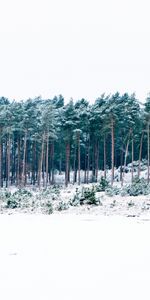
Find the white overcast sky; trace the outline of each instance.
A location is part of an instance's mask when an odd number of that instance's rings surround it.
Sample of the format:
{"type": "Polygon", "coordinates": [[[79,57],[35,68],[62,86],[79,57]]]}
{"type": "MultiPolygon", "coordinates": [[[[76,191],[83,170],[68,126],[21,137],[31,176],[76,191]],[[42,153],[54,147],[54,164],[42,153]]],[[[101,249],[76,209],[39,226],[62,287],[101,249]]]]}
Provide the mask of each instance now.
{"type": "Polygon", "coordinates": [[[76,100],[83,97],[92,101],[104,92],[111,93],[118,91],[122,93],[126,91],[130,93],[135,92],[142,101],[150,90],[150,1],[142,0],[67,0],[0,0],[0,96],[5,96],[14,99],[24,99],[41,95],[43,98],[52,97],[59,94],[63,94],[66,100],[72,97],[76,100]]]}

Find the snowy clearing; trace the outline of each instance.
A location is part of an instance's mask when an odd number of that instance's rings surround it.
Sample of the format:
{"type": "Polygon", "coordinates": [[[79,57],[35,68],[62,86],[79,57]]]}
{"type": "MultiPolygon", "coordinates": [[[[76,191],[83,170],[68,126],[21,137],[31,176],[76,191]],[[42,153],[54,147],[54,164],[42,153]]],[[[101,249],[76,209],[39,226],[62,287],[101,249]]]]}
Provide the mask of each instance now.
{"type": "Polygon", "coordinates": [[[136,218],[112,217],[81,215],[62,215],[54,214],[49,216],[16,214],[17,215],[0,215],[0,239],[1,243],[0,248],[0,294],[2,300],[26,300],[47,300],[51,299],[56,300],[78,300],[82,299],[107,300],[112,299],[117,300],[150,299],[149,283],[150,271],[150,262],[149,258],[150,248],[150,241],[149,237],[150,227],[150,222],[136,218]]]}

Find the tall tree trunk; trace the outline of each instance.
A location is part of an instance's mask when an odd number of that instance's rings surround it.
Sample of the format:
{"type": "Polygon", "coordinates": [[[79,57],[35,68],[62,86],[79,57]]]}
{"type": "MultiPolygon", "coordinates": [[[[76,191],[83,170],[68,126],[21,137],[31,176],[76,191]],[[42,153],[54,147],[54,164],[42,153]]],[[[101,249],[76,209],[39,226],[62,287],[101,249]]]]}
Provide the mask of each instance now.
{"type": "Polygon", "coordinates": [[[6,138],[4,145],[4,176],[3,174],[4,181],[6,185],[7,188],[7,135],[6,138]]]}
{"type": "Polygon", "coordinates": [[[37,141],[35,144],[35,184],[37,182],[38,184],[38,173],[39,161],[38,148],[37,141]]]}
{"type": "Polygon", "coordinates": [[[14,137],[14,140],[12,144],[12,173],[11,180],[11,184],[15,184],[16,180],[16,141],[14,137]]]}
{"type": "Polygon", "coordinates": [[[46,187],[47,189],[48,181],[48,162],[49,158],[48,160],[49,146],[49,138],[47,133],[46,140],[46,187]]]}
{"type": "Polygon", "coordinates": [[[134,162],[133,164],[134,160],[134,141],[132,137],[132,163],[131,176],[131,180],[133,183],[134,175],[134,162]]]}
{"type": "Polygon", "coordinates": [[[85,154],[84,167],[84,183],[86,183],[87,177],[87,142],[86,140],[85,147],[85,154]]]}
{"type": "Polygon", "coordinates": [[[35,178],[36,164],[36,141],[33,142],[32,151],[32,184],[35,185],[36,178],[35,178]]]}
{"type": "Polygon", "coordinates": [[[106,180],[106,137],[104,134],[104,177],[106,180]]]}
{"type": "Polygon", "coordinates": [[[6,176],[7,178],[6,183],[6,187],[9,187],[10,185],[10,134],[8,134],[7,143],[6,142],[7,148],[7,158],[6,159],[7,161],[6,166],[7,164],[6,176]]]}
{"type": "Polygon", "coordinates": [[[2,128],[0,128],[0,187],[2,187],[2,128]]]}
{"type": "Polygon", "coordinates": [[[115,144],[114,139],[114,121],[112,118],[111,123],[111,138],[112,142],[111,145],[112,143],[111,156],[111,166],[112,170],[111,177],[111,185],[113,185],[114,177],[114,142],[115,144]]]}
{"type": "Polygon", "coordinates": [[[43,155],[42,168],[42,175],[43,183],[43,187],[45,187],[45,174],[46,160],[45,146],[44,144],[43,155]]]}
{"type": "Polygon", "coordinates": [[[60,149],[59,165],[59,175],[63,174],[62,173],[62,153],[60,149]]]}
{"type": "Polygon", "coordinates": [[[122,183],[122,179],[123,173],[122,175],[123,171],[122,173],[123,169],[122,171],[123,167],[123,148],[121,151],[121,159],[120,172],[120,180],[122,183]]]}
{"type": "Polygon", "coordinates": [[[18,147],[18,153],[17,168],[17,184],[16,182],[17,186],[20,185],[20,137],[18,137],[18,143],[17,141],[18,147]]]}
{"type": "Polygon", "coordinates": [[[27,129],[25,132],[24,140],[24,144],[23,159],[22,174],[22,182],[23,186],[25,186],[26,178],[26,155],[27,141],[27,129]]]}
{"type": "Polygon", "coordinates": [[[52,145],[50,141],[49,142],[49,168],[48,166],[49,172],[49,183],[51,183],[51,175],[52,171],[51,173],[52,169],[52,166],[51,168],[52,162],[52,145]]]}
{"type": "Polygon", "coordinates": [[[96,148],[96,159],[95,157],[96,165],[96,183],[98,179],[98,175],[99,163],[99,141],[97,141],[96,148]]]}
{"type": "Polygon", "coordinates": [[[124,165],[122,175],[122,179],[121,186],[123,186],[124,181],[125,171],[127,160],[128,151],[130,138],[130,131],[129,133],[129,138],[128,138],[126,147],[125,154],[124,165]]]}
{"type": "Polygon", "coordinates": [[[88,141],[87,154],[87,185],[89,183],[89,179],[90,165],[90,138],[88,141]]]}
{"type": "Polygon", "coordinates": [[[42,141],[41,150],[41,154],[39,162],[39,173],[38,180],[39,190],[41,187],[41,182],[42,170],[43,158],[44,150],[44,146],[45,134],[43,134],[42,141]]]}
{"type": "Polygon", "coordinates": [[[10,134],[8,134],[7,145],[7,186],[9,189],[10,183],[10,134]]]}
{"type": "Polygon", "coordinates": [[[3,146],[3,142],[1,139],[1,187],[3,187],[4,174],[3,173],[4,168],[3,167],[3,159],[4,155],[3,151],[4,153],[3,146]]]}
{"type": "Polygon", "coordinates": [[[77,137],[78,151],[78,185],[80,185],[80,132],[77,133],[77,137]]]}
{"type": "Polygon", "coordinates": [[[92,183],[94,181],[95,183],[95,158],[96,146],[96,142],[94,138],[93,142],[92,153],[92,183]]]}
{"type": "Polygon", "coordinates": [[[68,142],[66,142],[66,165],[65,180],[65,185],[68,186],[68,182],[69,172],[69,167],[70,153],[70,143],[68,142]]]}
{"type": "Polygon", "coordinates": [[[73,185],[76,181],[76,143],[75,141],[74,150],[74,154],[73,167],[73,185]]]}
{"type": "Polygon", "coordinates": [[[143,143],[144,132],[142,132],[140,143],[139,156],[138,172],[138,178],[140,178],[141,166],[142,153],[142,149],[143,143]]]}
{"type": "Polygon", "coordinates": [[[54,140],[52,143],[52,184],[54,184],[54,140]]]}
{"type": "Polygon", "coordinates": [[[147,135],[147,145],[148,159],[148,170],[147,181],[149,184],[149,180],[150,168],[150,155],[149,150],[150,152],[150,146],[149,141],[150,143],[150,136],[149,135],[150,131],[149,133],[150,129],[149,131],[150,122],[148,122],[147,135]]]}

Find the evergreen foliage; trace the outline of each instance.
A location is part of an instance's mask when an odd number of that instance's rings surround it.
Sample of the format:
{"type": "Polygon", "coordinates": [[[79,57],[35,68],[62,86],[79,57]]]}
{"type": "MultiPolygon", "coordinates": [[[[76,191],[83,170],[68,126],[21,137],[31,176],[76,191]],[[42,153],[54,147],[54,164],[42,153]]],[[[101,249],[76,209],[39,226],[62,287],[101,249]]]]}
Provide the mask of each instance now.
{"type": "MultiPolygon", "coordinates": [[[[149,150],[150,103],[150,95],[146,100],[145,105],[141,106],[134,94],[130,95],[126,93],[121,96],[118,92],[113,95],[101,95],[92,105],[85,99],[78,100],[74,103],[72,99],[65,105],[63,95],[56,96],[52,99],[41,99],[41,97],[20,102],[10,101],[6,98],[0,97],[0,187],[7,187],[14,185],[21,187],[28,185],[35,185],[46,188],[50,185],[57,184],[55,173],[65,173],[65,183],[67,187],[69,182],[81,184],[81,182],[88,183],[91,181],[97,182],[99,169],[104,170],[104,177],[106,179],[107,168],[112,169],[111,176],[111,185],[115,178],[115,168],[120,167],[120,179],[123,185],[123,174],[127,164],[131,162],[132,178],[132,182],[134,179],[134,161],[139,161],[138,169],[138,176],[140,176],[141,164],[142,159],[147,160],[148,174],[148,184],[149,182],[149,165],[150,161],[149,150]],[[71,170],[74,172],[72,182],[70,175],[71,170]],[[85,172],[81,179],[81,170],[85,172]],[[90,170],[93,174],[90,178],[90,170]]],[[[98,189],[105,190],[104,178],[98,189]]]]}

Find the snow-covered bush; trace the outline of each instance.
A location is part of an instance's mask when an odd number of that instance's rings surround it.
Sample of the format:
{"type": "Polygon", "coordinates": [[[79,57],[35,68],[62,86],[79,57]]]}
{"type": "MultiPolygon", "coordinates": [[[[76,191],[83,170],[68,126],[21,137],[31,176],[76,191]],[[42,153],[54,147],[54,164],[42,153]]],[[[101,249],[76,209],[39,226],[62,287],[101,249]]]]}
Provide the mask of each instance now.
{"type": "Polygon", "coordinates": [[[9,190],[3,189],[1,190],[0,191],[0,200],[5,201],[6,200],[11,196],[11,192],[7,191],[9,190]]]}
{"type": "Polygon", "coordinates": [[[82,195],[81,191],[77,190],[79,189],[77,188],[74,196],[72,200],[70,200],[69,204],[72,206],[80,206],[78,205],[82,204],[82,195]]]}
{"type": "Polygon", "coordinates": [[[117,195],[119,195],[121,191],[120,188],[119,188],[115,186],[113,187],[114,186],[109,186],[105,191],[106,195],[110,196],[111,197],[117,195]]]}
{"type": "Polygon", "coordinates": [[[53,212],[53,206],[51,202],[49,201],[48,200],[45,204],[46,210],[47,215],[48,214],[52,214],[53,212]]]}
{"type": "Polygon", "coordinates": [[[13,193],[10,192],[6,193],[5,194],[5,199],[3,198],[4,201],[6,201],[6,206],[7,208],[11,208],[13,209],[15,208],[28,206],[27,202],[28,202],[31,197],[33,196],[31,192],[25,189],[19,189],[13,193]]]}
{"type": "Polygon", "coordinates": [[[99,184],[96,185],[96,191],[99,192],[107,190],[105,189],[108,188],[109,184],[107,180],[102,176],[100,181],[99,184]]]}
{"type": "Polygon", "coordinates": [[[132,184],[125,187],[124,187],[122,191],[127,194],[131,196],[146,195],[150,194],[150,187],[146,180],[144,178],[138,179],[140,178],[135,177],[133,182],[132,184]]]}
{"type": "Polygon", "coordinates": [[[128,202],[128,207],[133,207],[135,205],[133,201],[132,200],[128,202]]]}
{"type": "Polygon", "coordinates": [[[57,210],[60,211],[61,211],[69,209],[69,204],[65,202],[61,201],[60,201],[57,207],[57,210]]]}
{"type": "Polygon", "coordinates": [[[82,191],[80,191],[77,189],[76,188],[76,192],[73,198],[70,202],[70,205],[74,206],[85,205],[83,204],[93,205],[97,205],[101,204],[100,198],[99,200],[96,196],[96,190],[94,186],[91,188],[93,189],[89,188],[82,188],[82,191]]]}
{"type": "Polygon", "coordinates": [[[19,207],[19,202],[17,201],[12,197],[10,197],[7,201],[6,207],[8,208],[15,209],[15,208],[19,207]]]}
{"type": "Polygon", "coordinates": [[[31,198],[33,195],[31,192],[25,189],[19,189],[11,195],[13,196],[13,197],[20,200],[21,202],[21,200],[31,198]]]}
{"type": "Polygon", "coordinates": [[[91,188],[93,189],[88,188],[84,190],[83,197],[84,201],[83,199],[84,204],[95,205],[99,205],[100,202],[99,199],[96,198],[96,193],[94,187],[91,188]]]}
{"type": "Polygon", "coordinates": [[[112,208],[116,206],[116,200],[112,200],[114,201],[110,204],[110,208],[112,208]]]}
{"type": "Polygon", "coordinates": [[[45,188],[43,189],[38,193],[37,194],[37,199],[42,200],[42,199],[57,200],[58,198],[59,192],[60,194],[60,189],[58,187],[54,186],[54,187],[45,188]]]}

